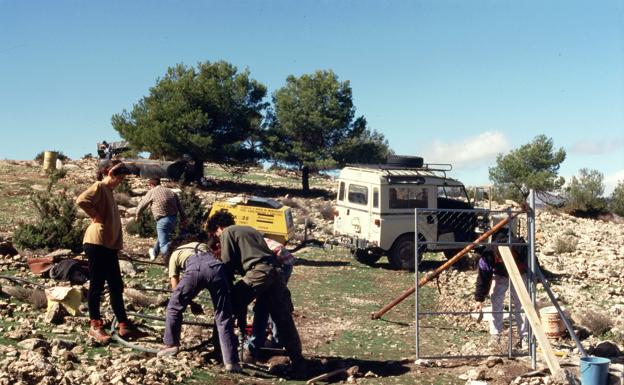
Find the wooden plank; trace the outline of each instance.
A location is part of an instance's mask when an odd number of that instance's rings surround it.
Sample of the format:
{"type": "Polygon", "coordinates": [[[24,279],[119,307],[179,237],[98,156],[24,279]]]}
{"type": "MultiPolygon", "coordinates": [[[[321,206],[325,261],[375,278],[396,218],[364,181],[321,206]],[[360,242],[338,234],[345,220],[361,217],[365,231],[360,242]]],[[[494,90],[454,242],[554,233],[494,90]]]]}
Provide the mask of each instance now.
{"type": "Polygon", "coordinates": [[[550,343],[543,329],[538,315],[531,301],[527,290],[510,249],[508,246],[499,246],[498,249],[506,267],[510,279],[526,314],[538,343],[541,348],[543,357],[551,372],[554,376],[560,370],[560,366],[550,343]]]}

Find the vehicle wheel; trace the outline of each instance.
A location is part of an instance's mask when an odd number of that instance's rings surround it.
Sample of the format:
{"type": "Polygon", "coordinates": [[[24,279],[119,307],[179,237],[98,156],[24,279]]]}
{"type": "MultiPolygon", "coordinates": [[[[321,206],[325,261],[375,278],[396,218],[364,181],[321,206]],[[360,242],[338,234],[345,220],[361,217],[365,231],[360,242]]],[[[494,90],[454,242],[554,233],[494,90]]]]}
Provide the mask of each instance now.
{"type": "Polygon", "coordinates": [[[456,255],[461,249],[454,249],[450,250],[444,250],[443,253],[446,258],[446,259],[450,259],[456,255]]]}
{"type": "MultiPolygon", "coordinates": [[[[452,265],[452,268],[463,270],[468,269],[470,265],[469,263],[468,254],[465,254],[464,256],[452,265]]],[[[443,253],[446,258],[446,259],[450,259],[456,255],[461,249],[454,249],[450,250],[444,250],[443,253]]]]}
{"type": "MultiPolygon", "coordinates": [[[[395,269],[413,271],[415,268],[415,251],[414,234],[404,234],[396,240],[388,256],[391,267],[395,269]]],[[[419,262],[422,258],[422,255],[426,249],[426,245],[421,245],[418,255],[419,262]]],[[[419,234],[419,240],[424,241],[424,237],[419,234]]]]}
{"type": "Polygon", "coordinates": [[[388,155],[386,163],[388,165],[406,167],[421,168],[423,165],[423,158],[416,156],[410,156],[388,155]]]}
{"type": "Polygon", "coordinates": [[[368,250],[364,249],[356,249],[353,253],[354,258],[358,261],[364,264],[368,265],[372,265],[378,261],[381,257],[381,256],[382,255],[373,253],[368,250]]]}

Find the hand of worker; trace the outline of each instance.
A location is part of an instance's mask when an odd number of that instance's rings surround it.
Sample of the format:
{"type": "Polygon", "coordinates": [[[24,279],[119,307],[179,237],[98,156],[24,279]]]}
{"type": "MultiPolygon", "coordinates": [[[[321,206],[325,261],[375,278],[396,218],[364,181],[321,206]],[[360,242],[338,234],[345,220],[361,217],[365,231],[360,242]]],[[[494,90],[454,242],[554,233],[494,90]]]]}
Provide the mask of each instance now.
{"type": "Polygon", "coordinates": [[[476,320],[477,322],[481,322],[483,319],[483,313],[482,309],[483,307],[483,303],[481,302],[476,302],[474,311],[478,313],[476,320]]]}

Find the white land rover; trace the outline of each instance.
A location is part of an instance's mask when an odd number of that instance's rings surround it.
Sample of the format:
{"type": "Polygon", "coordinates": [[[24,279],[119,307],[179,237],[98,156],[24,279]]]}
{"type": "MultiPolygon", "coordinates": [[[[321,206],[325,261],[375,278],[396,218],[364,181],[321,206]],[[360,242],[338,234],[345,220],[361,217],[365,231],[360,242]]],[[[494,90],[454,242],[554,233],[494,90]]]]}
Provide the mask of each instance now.
{"type": "MultiPolygon", "coordinates": [[[[334,235],[341,238],[341,243],[351,248],[356,259],[365,263],[374,263],[383,255],[387,255],[390,264],[393,268],[414,270],[415,266],[415,227],[414,208],[444,209],[473,209],[463,184],[446,176],[446,172],[451,170],[451,165],[424,164],[421,157],[391,156],[386,164],[349,166],[342,169],[338,181],[338,191],[334,222],[334,235]]],[[[420,248],[419,259],[424,251],[440,251],[450,258],[458,250],[458,246],[442,242],[467,242],[476,239],[475,231],[478,226],[478,218],[473,212],[455,213],[453,219],[444,219],[443,215],[432,214],[425,217],[419,223],[419,240],[430,242],[420,248]]]]}

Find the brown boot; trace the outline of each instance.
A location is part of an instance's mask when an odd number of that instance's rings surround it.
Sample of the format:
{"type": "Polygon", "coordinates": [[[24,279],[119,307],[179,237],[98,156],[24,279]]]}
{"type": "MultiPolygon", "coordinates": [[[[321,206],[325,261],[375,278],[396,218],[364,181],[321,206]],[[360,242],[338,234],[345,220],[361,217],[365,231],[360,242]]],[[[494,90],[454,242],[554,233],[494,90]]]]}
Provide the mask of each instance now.
{"type": "Polygon", "coordinates": [[[140,330],[134,325],[128,321],[124,322],[119,322],[118,328],[118,335],[125,339],[132,340],[137,339],[148,336],[148,334],[140,330]]]}
{"type": "Polygon", "coordinates": [[[103,327],[103,320],[90,320],[90,327],[88,332],[88,336],[92,338],[99,343],[106,344],[110,342],[111,337],[105,331],[103,327]]]}

